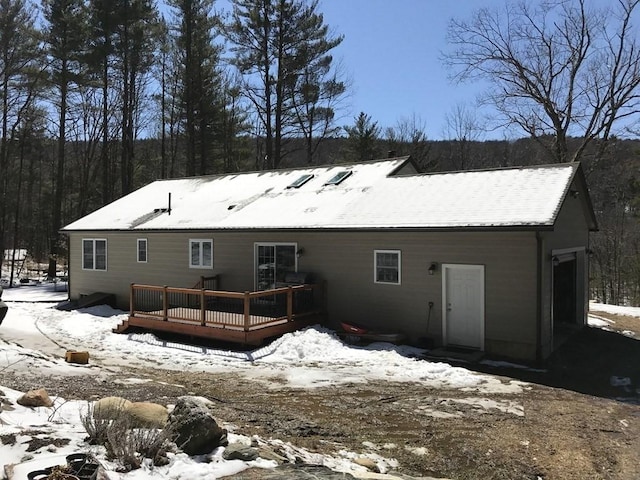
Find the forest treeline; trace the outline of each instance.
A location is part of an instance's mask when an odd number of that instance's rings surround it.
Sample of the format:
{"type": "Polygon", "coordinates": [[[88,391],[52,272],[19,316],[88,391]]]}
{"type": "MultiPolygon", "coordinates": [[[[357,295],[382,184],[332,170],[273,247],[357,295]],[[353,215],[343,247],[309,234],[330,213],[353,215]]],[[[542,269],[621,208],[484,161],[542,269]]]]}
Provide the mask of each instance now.
{"type": "Polygon", "coordinates": [[[598,12],[584,0],[517,3],[505,1],[504,9],[476,11],[469,20],[452,19],[448,32],[449,51],[443,57],[459,82],[487,78],[495,88],[481,100],[495,112],[493,128],[512,127],[526,139],[480,142],[489,125],[478,117],[476,107],[456,105],[446,119],[447,141],[428,140],[424,120],[430,112],[413,113],[384,130],[366,112],[345,119],[345,105],[351,86],[343,66],[334,60],[333,51],[344,39],[326,24],[317,0],[230,0],[228,11],[218,12],[214,0],[167,0],[159,4],[151,0],[0,0],[0,251],[24,247],[39,261],[48,262],[50,276],[65,256],[65,238],[58,233],[63,226],[155,179],[355,161],[410,154],[424,172],[577,161],[585,166],[600,227],[592,242],[592,295],[605,302],[640,302],[640,259],[638,149],[634,127],[640,100],[640,50],[631,21],[639,0],[622,0],[598,12]],[[621,119],[626,123],[624,141],[615,136],[621,119]],[[564,21],[547,22],[549,13],[564,21]]]}

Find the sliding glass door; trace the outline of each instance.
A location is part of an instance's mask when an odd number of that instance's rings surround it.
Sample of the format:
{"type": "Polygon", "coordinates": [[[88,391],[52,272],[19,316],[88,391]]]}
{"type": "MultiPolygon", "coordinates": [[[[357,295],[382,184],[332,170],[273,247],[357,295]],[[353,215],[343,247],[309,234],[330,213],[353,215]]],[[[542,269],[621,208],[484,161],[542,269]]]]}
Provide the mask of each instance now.
{"type": "Polygon", "coordinates": [[[297,271],[296,260],[297,244],[275,243],[259,243],[255,245],[255,258],[256,290],[265,290],[275,288],[281,283],[285,281],[286,273],[297,271]]]}

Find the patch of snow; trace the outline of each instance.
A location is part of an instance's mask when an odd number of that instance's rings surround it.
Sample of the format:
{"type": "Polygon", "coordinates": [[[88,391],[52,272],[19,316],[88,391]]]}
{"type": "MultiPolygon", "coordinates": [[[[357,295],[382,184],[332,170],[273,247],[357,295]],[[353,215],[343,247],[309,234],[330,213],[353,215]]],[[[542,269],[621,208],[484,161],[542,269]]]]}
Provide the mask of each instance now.
{"type": "Polygon", "coordinates": [[[526,370],[534,372],[546,372],[546,369],[539,369],[524,365],[509,362],[505,361],[487,360],[482,360],[480,363],[485,365],[502,368],[509,368],[526,370]]]}
{"type": "Polygon", "coordinates": [[[596,311],[619,315],[635,317],[640,318],[640,307],[635,307],[612,305],[593,302],[590,302],[589,307],[591,311],[596,311]]]}
{"type": "Polygon", "coordinates": [[[425,456],[428,452],[427,448],[423,447],[411,447],[407,445],[405,447],[406,450],[411,452],[413,454],[419,456],[425,456]]]}
{"type": "Polygon", "coordinates": [[[588,325],[594,327],[606,329],[615,323],[614,321],[607,319],[603,317],[592,314],[588,314],[588,325]]]}
{"type": "Polygon", "coordinates": [[[453,398],[449,399],[444,399],[443,402],[450,403],[468,405],[474,407],[476,411],[480,412],[493,409],[519,416],[524,416],[524,407],[519,403],[509,400],[503,400],[499,401],[486,398],[471,397],[467,398],[457,399],[453,398]]]}

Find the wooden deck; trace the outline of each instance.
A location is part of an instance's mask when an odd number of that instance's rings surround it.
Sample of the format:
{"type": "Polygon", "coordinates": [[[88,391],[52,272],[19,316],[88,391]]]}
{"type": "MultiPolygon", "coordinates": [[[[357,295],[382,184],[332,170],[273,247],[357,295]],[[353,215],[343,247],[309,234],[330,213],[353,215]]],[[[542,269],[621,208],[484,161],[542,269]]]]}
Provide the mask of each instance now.
{"type": "Polygon", "coordinates": [[[275,337],[323,321],[324,317],[324,288],[320,285],[298,285],[263,291],[241,293],[202,289],[192,289],[131,284],[129,318],[115,329],[114,333],[124,333],[133,328],[172,333],[207,339],[253,345],[260,345],[266,338],[275,337]]]}

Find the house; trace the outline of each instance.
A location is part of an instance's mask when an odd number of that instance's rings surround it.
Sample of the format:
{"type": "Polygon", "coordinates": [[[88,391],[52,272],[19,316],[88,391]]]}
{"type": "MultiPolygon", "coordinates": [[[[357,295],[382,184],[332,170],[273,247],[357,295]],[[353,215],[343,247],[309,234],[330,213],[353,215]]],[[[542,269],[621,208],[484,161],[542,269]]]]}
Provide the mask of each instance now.
{"type": "Polygon", "coordinates": [[[598,229],[581,167],[578,163],[431,174],[418,174],[410,158],[402,157],[356,164],[242,173],[156,181],[64,227],[69,243],[70,299],[97,292],[111,292],[123,308],[130,304],[130,283],[192,287],[201,275],[219,275],[221,290],[240,292],[272,288],[285,279],[287,272],[305,272],[326,283],[326,310],[330,324],[347,321],[379,330],[401,332],[413,343],[428,338],[441,345],[465,347],[524,360],[544,359],[551,353],[560,334],[586,324],[588,305],[589,232],[598,229]]]}

